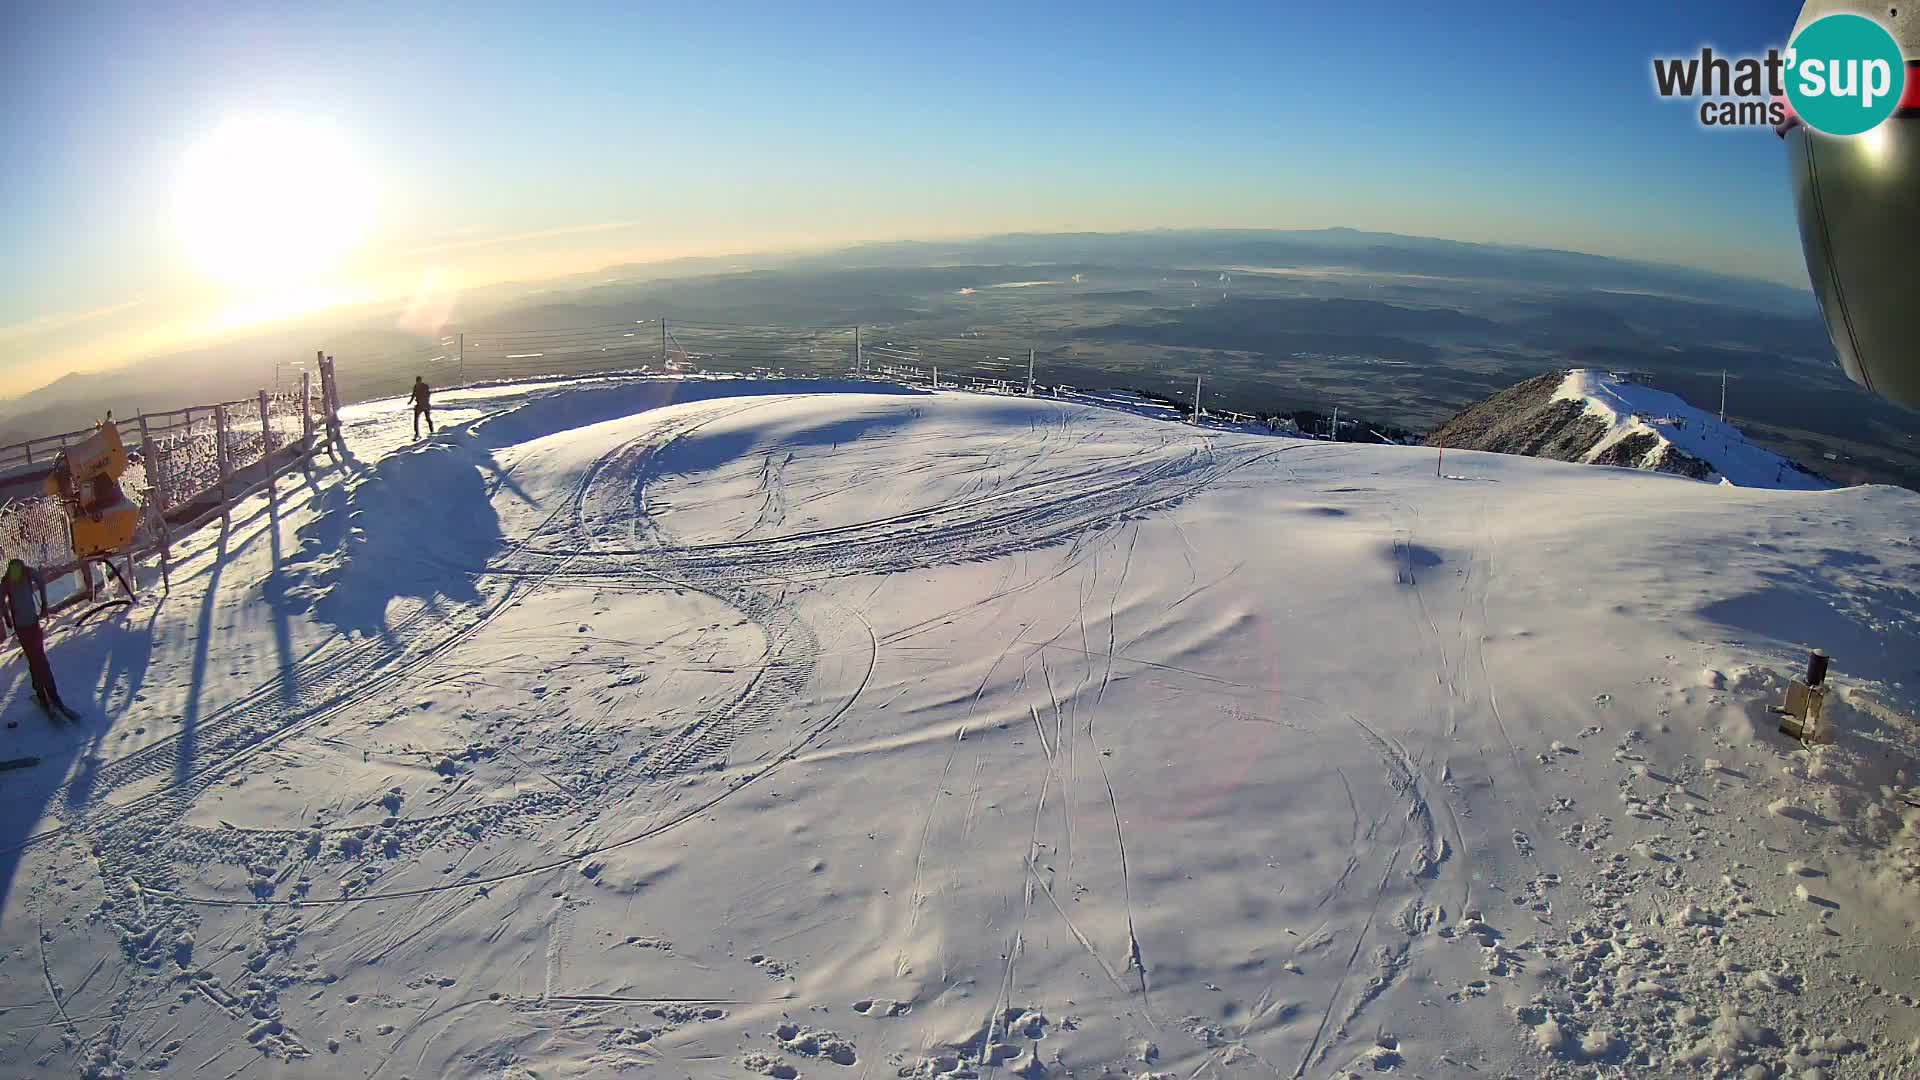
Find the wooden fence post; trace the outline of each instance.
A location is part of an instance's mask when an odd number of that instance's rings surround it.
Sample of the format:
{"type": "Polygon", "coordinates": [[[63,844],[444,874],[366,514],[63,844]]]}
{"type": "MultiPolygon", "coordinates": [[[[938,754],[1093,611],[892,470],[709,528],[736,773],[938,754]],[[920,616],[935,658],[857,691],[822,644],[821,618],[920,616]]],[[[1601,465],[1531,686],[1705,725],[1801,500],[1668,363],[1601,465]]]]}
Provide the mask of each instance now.
{"type": "Polygon", "coordinates": [[[337,450],[333,442],[333,434],[329,408],[330,400],[329,392],[328,363],[324,352],[317,350],[315,369],[320,375],[320,406],[321,414],[319,418],[322,441],[332,461],[337,464],[339,459],[337,450]]]}
{"type": "Polygon", "coordinates": [[[339,401],[334,358],[319,352],[316,359],[320,377],[320,423],[326,448],[335,464],[344,456],[344,440],[338,415],[339,401]]]}
{"type": "Polygon", "coordinates": [[[269,400],[267,391],[263,388],[258,393],[258,404],[262,435],[262,463],[266,469],[266,482],[271,498],[276,469],[270,459],[274,453],[273,438],[270,420],[269,400]]]}
{"type": "Polygon", "coordinates": [[[337,446],[341,456],[345,455],[344,439],[338,414],[340,405],[335,357],[329,356],[325,358],[322,376],[323,406],[325,410],[325,421],[330,438],[337,446]]]}
{"type": "Polygon", "coordinates": [[[215,424],[216,457],[219,479],[219,495],[222,510],[223,526],[230,523],[230,512],[228,508],[227,488],[230,472],[230,467],[227,443],[226,413],[224,404],[215,404],[213,408],[215,424]]]}
{"type": "Polygon", "coordinates": [[[331,391],[332,405],[332,420],[336,436],[340,441],[342,452],[345,453],[345,446],[342,422],[339,415],[339,410],[343,406],[338,384],[337,365],[335,357],[329,356],[329,383],[331,391]]]}
{"type": "Polygon", "coordinates": [[[301,458],[303,469],[310,482],[312,473],[311,459],[314,450],[313,443],[313,420],[311,408],[311,373],[303,370],[300,391],[301,397],[302,431],[301,458]]]}
{"type": "MultiPolygon", "coordinates": [[[[136,418],[141,435],[142,453],[148,475],[147,505],[149,512],[149,527],[157,531],[154,539],[159,551],[164,582],[170,587],[170,536],[165,517],[167,506],[167,490],[161,457],[151,434],[146,414],[142,413],[136,418]]],[[[131,555],[129,561],[131,571],[131,555]]]]}

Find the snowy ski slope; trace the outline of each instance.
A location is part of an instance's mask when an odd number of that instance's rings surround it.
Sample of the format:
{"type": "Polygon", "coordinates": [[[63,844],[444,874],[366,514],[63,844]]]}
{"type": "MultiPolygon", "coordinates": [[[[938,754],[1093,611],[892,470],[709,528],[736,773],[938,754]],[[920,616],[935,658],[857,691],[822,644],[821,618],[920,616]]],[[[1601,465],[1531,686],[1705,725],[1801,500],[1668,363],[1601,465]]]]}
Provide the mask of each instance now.
{"type": "Polygon", "coordinates": [[[1220,432],[1082,404],[817,382],[591,378],[444,394],[440,435],[411,445],[400,401],[353,410],[353,462],[244,504],[230,533],[195,536],[169,592],[52,639],[67,700],[96,702],[84,727],[49,730],[25,698],[23,664],[6,654],[5,753],[45,759],[0,781],[0,1075],[29,1077],[1140,1076],[1895,1076],[1920,1071],[1920,971],[1912,952],[1919,899],[1920,498],[1895,488],[1776,492],[1490,454],[1434,452],[1220,432]],[[1765,710],[1810,644],[1834,653],[1840,742],[1808,752],[1778,736],[1765,710]]]}

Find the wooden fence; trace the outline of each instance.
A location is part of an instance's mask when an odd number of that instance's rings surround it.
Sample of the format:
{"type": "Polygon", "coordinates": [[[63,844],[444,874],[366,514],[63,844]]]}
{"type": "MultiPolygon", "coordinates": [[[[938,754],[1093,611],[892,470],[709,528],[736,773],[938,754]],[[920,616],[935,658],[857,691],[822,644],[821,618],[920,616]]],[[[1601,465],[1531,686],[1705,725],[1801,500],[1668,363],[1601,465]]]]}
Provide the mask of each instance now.
{"type": "MultiPolygon", "coordinates": [[[[330,358],[322,358],[319,380],[304,374],[297,389],[262,391],[249,398],[137,415],[117,423],[133,464],[119,481],[124,496],[142,506],[143,522],[132,555],[158,551],[165,567],[171,540],[217,516],[226,518],[234,502],[293,467],[307,468],[316,449],[338,446],[338,404],[330,358]]],[[[16,556],[39,568],[45,581],[76,573],[81,579],[78,595],[94,595],[94,575],[72,549],[67,511],[58,499],[44,494],[44,484],[65,448],[93,434],[89,428],[0,447],[0,560],[16,556]]]]}

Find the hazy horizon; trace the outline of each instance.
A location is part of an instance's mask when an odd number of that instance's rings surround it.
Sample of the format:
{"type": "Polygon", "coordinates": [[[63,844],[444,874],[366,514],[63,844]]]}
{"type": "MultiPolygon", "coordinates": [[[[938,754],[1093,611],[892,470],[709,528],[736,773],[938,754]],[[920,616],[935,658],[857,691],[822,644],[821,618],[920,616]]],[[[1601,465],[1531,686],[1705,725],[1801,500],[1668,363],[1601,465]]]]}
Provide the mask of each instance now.
{"type": "MultiPolygon", "coordinates": [[[[976,244],[1013,239],[1053,239],[1166,235],[1360,233],[1418,241],[1441,241],[1542,253],[1587,256],[1674,270],[1699,272],[1736,282],[1781,286],[1812,296],[1805,282],[1782,282],[1748,274],[1574,249],[1507,243],[1495,240],[1375,231],[1342,224],[1319,226],[1269,227],[1223,226],[1199,227],[1158,226],[1127,230],[1011,231],[983,234],[901,236],[846,245],[813,245],[755,251],[688,252],[654,258],[620,259],[557,268],[537,276],[514,275],[455,282],[443,273],[436,278],[437,290],[357,295],[310,311],[151,339],[144,347],[85,346],[94,356],[62,366],[42,365],[44,355],[28,355],[36,335],[34,323],[0,328],[0,372],[11,376],[0,401],[12,401],[75,374],[97,374],[194,350],[266,337],[278,329],[319,325],[340,330],[359,320],[394,308],[401,314],[427,305],[440,325],[458,325],[462,296],[510,288],[537,292],[600,274],[629,271],[646,273],[689,263],[731,264],[701,267],[701,272],[760,269],[750,263],[776,264],[781,260],[815,257],[855,256],[864,251],[896,245],[976,244]]],[[[137,301],[94,312],[43,317],[41,333],[51,335],[143,308],[137,301]]],[[[1027,264],[1041,267],[1060,260],[1042,259],[1027,264]]]]}
{"type": "Polygon", "coordinates": [[[354,4],[304,12],[246,5],[46,9],[16,18],[0,54],[0,81],[13,105],[0,119],[2,241],[21,256],[0,275],[0,371],[15,388],[349,305],[389,299],[442,310],[473,288],[688,257],[756,257],[916,238],[1207,228],[1350,228],[1592,253],[1805,285],[1782,152],[1770,131],[1713,132],[1652,90],[1648,59],[1713,44],[1730,53],[1781,44],[1796,4],[1620,5],[1601,12],[1498,2],[1465,14],[1404,1],[1361,9],[1230,4],[1171,20],[1149,5],[1107,5],[1098,18],[986,5],[959,19],[857,3],[828,20],[774,4],[661,13],[589,6],[531,14],[426,4],[398,11],[354,4]],[[1463,58],[1435,72],[1434,56],[1463,58]]]}

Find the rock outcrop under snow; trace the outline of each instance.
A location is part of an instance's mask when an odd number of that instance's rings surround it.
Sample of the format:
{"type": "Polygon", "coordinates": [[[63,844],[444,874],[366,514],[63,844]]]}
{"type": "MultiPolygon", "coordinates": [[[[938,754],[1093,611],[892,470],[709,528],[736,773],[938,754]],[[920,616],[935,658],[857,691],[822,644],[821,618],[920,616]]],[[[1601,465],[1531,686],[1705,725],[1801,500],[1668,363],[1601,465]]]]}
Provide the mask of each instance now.
{"type": "Polygon", "coordinates": [[[1707,481],[1722,481],[1739,486],[1803,490],[1826,489],[1835,485],[1795,462],[1751,443],[1738,429],[1672,395],[1609,373],[1579,369],[1545,374],[1516,385],[1457,414],[1429,435],[1426,445],[1514,454],[1670,473],[1707,481]]]}

